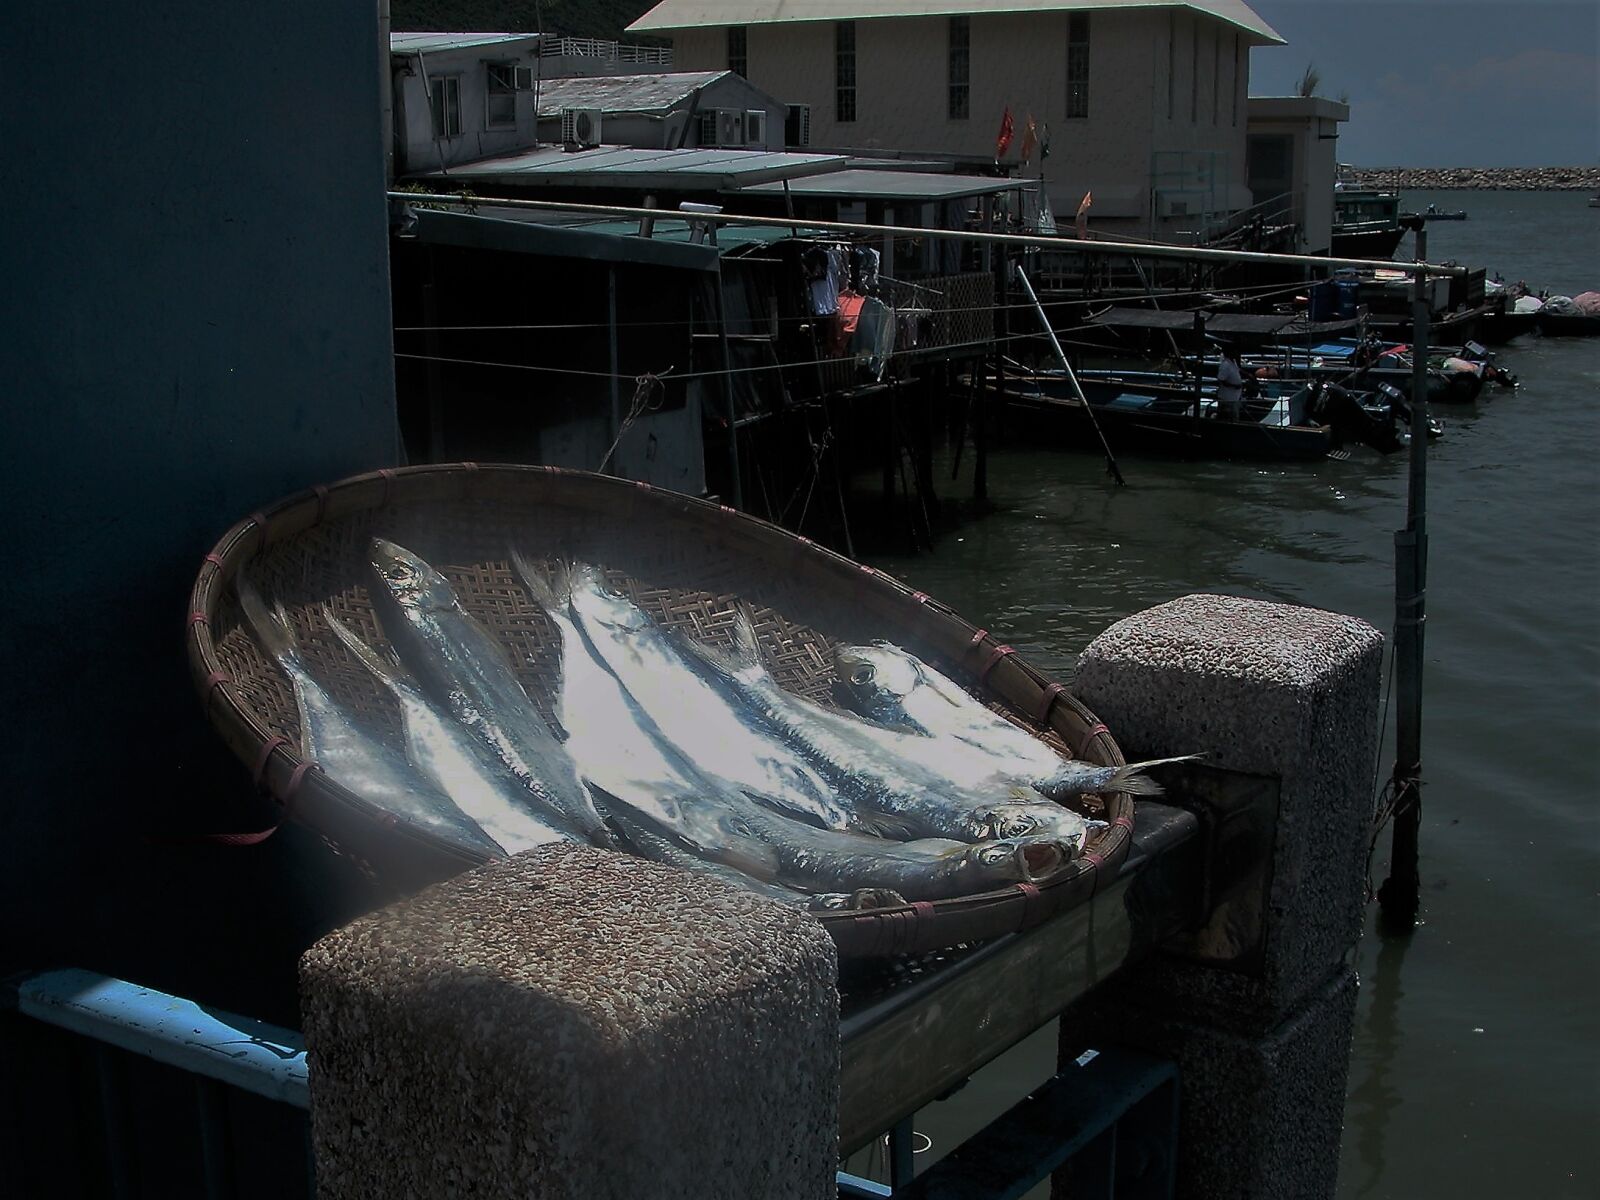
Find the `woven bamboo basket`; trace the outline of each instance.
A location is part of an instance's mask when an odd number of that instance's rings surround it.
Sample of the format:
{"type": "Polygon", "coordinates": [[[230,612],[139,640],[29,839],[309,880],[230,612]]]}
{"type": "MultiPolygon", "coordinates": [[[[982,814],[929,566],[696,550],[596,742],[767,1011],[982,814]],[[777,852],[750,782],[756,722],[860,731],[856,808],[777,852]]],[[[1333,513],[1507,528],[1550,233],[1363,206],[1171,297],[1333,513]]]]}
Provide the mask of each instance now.
{"type": "MultiPolygon", "coordinates": [[[[293,496],[236,524],[206,557],[193,589],[186,641],[192,676],[211,722],[287,818],[299,820],[398,892],[414,890],[474,865],[468,853],[358,798],[301,757],[298,714],[289,682],[241,618],[234,581],[242,574],[286,606],[307,663],[339,703],[398,738],[399,714],[391,698],[333,637],[319,612],[324,601],[373,645],[384,645],[367,593],[367,540],[380,534],[417,552],[447,576],[466,609],[507,647],[530,697],[548,715],[559,673],[559,643],[554,628],[516,578],[507,557],[513,544],[530,557],[585,559],[606,567],[610,580],[659,621],[705,642],[730,645],[733,614],[741,601],[753,612],[765,658],[783,687],[831,705],[835,643],[889,638],[985,695],[992,706],[1067,753],[1104,766],[1125,761],[1109,733],[1086,708],[989,634],[890,577],[731,508],[615,478],[554,468],[457,464],[378,471],[293,496]]],[[[1083,797],[1080,812],[1110,822],[1063,872],[1046,882],[946,900],[863,911],[818,914],[845,957],[874,957],[914,953],[988,938],[1027,927],[1084,900],[1128,853],[1133,807],[1131,796],[1083,797]]]]}

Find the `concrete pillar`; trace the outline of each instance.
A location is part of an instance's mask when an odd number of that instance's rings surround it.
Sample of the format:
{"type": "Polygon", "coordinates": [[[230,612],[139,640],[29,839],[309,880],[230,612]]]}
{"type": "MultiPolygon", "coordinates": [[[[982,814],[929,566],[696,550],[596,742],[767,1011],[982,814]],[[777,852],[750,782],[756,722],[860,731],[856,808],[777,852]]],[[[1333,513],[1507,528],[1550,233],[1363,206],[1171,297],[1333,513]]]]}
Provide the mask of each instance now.
{"type": "Polygon", "coordinates": [[[329,935],[306,952],[301,969],[303,1019],[308,1046],[318,1195],[324,1200],[404,1196],[687,1198],[709,1195],[820,1200],[835,1196],[839,1067],[835,948],[821,926],[802,914],[712,879],[584,847],[543,847],[468,873],[329,935]]]}
{"type": "Polygon", "coordinates": [[[1184,1071],[1178,1195],[1231,1200],[1333,1196],[1357,981],[1348,959],[1361,931],[1365,899],[1365,864],[1371,829],[1382,636],[1358,619],[1322,611],[1222,596],[1190,595],[1127,618],[1097,637],[1079,661],[1075,692],[1112,728],[1130,759],[1201,751],[1210,766],[1275,780],[1278,802],[1270,858],[1258,892],[1222,906],[1208,926],[1180,945],[1121,974],[1063,1022],[1063,1052],[1076,1054],[1086,1041],[1115,1041],[1174,1056],[1184,1071]]]}

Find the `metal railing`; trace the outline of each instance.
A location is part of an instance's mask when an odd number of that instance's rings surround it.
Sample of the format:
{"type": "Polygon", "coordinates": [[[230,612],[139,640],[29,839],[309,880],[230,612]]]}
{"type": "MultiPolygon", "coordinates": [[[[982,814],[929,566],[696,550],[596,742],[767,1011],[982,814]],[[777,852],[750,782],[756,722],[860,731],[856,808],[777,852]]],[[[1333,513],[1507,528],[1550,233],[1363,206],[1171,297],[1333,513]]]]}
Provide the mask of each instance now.
{"type": "Polygon", "coordinates": [[[666,47],[625,44],[610,40],[567,37],[543,37],[539,44],[540,57],[578,57],[604,59],[626,63],[671,66],[673,62],[673,48],[666,47]]]}

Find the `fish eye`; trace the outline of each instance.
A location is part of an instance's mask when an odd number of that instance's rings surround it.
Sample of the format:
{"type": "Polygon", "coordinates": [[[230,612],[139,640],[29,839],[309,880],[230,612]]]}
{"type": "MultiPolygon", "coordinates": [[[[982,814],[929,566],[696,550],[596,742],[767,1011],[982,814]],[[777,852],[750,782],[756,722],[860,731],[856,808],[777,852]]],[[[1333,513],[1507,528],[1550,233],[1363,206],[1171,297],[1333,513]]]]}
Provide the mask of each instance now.
{"type": "Polygon", "coordinates": [[[393,563],[384,572],[386,578],[395,583],[405,583],[411,581],[415,576],[415,572],[409,565],[402,563],[393,563]]]}
{"type": "Polygon", "coordinates": [[[870,683],[873,677],[873,671],[871,667],[866,665],[861,665],[852,670],[849,677],[851,682],[858,685],[864,685],[870,683]]]}

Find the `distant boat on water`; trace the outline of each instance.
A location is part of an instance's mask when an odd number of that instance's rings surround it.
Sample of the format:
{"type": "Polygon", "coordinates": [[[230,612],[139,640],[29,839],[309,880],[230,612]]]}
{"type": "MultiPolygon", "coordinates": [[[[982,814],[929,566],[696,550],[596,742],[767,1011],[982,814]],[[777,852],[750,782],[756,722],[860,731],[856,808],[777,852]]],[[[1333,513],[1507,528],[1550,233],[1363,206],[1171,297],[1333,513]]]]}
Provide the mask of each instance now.
{"type": "Polygon", "coordinates": [[[1465,210],[1441,211],[1435,205],[1430,203],[1420,215],[1426,220],[1430,221],[1449,220],[1467,220],[1467,214],[1465,210]]]}

